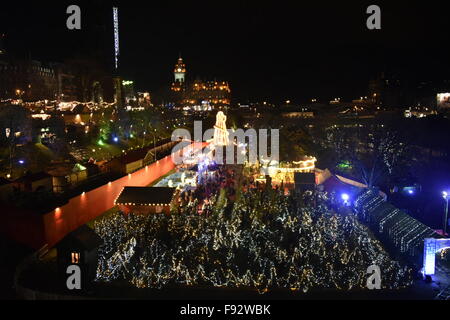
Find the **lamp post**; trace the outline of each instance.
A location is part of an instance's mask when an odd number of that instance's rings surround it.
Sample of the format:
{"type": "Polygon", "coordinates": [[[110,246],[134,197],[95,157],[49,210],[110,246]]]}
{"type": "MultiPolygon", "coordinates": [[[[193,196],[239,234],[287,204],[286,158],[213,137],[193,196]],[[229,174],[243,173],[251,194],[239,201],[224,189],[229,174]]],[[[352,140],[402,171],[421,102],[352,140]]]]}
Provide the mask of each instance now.
{"type": "Polygon", "coordinates": [[[146,135],[146,131],[144,131],[143,134],[143,141],[142,148],[146,147],[145,146],[146,135]]]}
{"type": "Polygon", "coordinates": [[[11,130],[10,128],[6,128],[5,130],[6,136],[9,142],[9,149],[10,167],[9,174],[7,176],[8,179],[10,179],[12,175],[13,166],[12,157],[12,141],[10,139],[11,134],[11,130]]]}
{"type": "Polygon", "coordinates": [[[446,201],[445,213],[444,217],[443,232],[444,237],[446,234],[447,225],[448,221],[447,222],[448,217],[448,213],[449,199],[449,193],[447,191],[443,191],[442,193],[443,197],[446,201]]]}
{"type": "Polygon", "coordinates": [[[154,147],[153,151],[154,155],[154,162],[156,162],[156,137],[154,133],[150,131],[150,133],[151,133],[153,137],[154,147]]]}

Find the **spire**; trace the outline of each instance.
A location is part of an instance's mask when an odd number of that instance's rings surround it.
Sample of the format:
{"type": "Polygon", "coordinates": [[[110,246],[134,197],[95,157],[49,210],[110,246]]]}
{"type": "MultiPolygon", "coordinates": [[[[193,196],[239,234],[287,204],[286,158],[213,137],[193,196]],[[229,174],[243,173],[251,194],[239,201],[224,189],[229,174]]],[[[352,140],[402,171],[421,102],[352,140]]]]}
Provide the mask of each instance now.
{"type": "Polygon", "coordinates": [[[179,81],[180,82],[184,82],[185,80],[186,67],[180,54],[179,58],[175,66],[174,70],[175,82],[179,81]]]}

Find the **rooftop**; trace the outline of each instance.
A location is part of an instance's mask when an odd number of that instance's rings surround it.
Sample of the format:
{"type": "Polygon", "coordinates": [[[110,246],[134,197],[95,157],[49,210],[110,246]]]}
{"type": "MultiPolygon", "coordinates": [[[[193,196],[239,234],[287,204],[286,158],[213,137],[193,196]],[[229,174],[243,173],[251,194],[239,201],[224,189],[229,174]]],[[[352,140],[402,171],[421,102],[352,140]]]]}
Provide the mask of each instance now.
{"type": "Polygon", "coordinates": [[[37,173],[29,173],[18,179],[15,182],[21,183],[26,182],[32,182],[50,178],[52,176],[45,172],[39,172],[37,173]]]}
{"type": "Polygon", "coordinates": [[[66,244],[70,246],[74,244],[85,249],[89,251],[98,247],[104,242],[99,235],[93,230],[86,225],[81,226],[81,227],[70,233],[61,241],[59,245],[62,246],[66,244]]]}

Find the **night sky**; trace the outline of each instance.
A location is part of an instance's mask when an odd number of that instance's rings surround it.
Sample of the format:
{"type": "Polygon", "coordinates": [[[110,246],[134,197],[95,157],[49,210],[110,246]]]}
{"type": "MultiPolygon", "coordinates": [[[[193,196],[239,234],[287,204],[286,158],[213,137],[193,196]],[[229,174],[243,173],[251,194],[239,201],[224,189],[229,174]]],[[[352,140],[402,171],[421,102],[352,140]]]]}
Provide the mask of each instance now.
{"type": "MultiPolygon", "coordinates": [[[[130,1],[119,1],[121,37],[121,72],[124,77],[136,81],[137,89],[155,92],[170,84],[174,64],[180,52],[187,65],[188,79],[202,78],[230,81],[235,101],[257,100],[302,102],[314,98],[327,99],[337,97],[349,99],[366,94],[368,81],[382,71],[399,74],[404,78],[429,80],[449,79],[450,63],[449,33],[450,29],[449,12],[442,1],[298,1],[182,1],[130,1]],[[379,4],[382,10],[382,31],[369,31],[366,27],[366,7],[371,4],[379,4]]],[[[112,55],[112,30],[111,1],[85,1],[67,1],[11,2],[7,5],[2,4],[0,15],[0,32],[7,33],[7,50],[18,55],[49,61],[60,61],[77,54],[91,52],[92,47],[99,46],[112,55]],[[66,7],[70,4],[79,4],[82,9],[82,31],[70,31],[66,29],[66,7]]]]}

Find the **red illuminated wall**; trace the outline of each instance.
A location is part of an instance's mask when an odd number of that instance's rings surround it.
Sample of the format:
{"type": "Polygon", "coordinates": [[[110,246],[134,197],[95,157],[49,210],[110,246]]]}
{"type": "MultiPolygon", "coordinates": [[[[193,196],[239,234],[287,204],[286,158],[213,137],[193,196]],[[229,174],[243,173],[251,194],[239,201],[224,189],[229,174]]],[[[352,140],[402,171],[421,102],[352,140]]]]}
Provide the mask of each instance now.
{"type": "MultiPolygon", "coordinates": [[[[114,202],[125,186],[146,186],[163,176],[175,168],[171,155],[164,158],[142,169],[117,180],[81,195],[73,198],[64,206],[44,215],[44,225],[46,238],[46,242],[51,247],[61,240],[65,235],[97,217],[114,206],[114,202]]],[[[202,148],[205,145],[201,144],[202,148]]]]}

